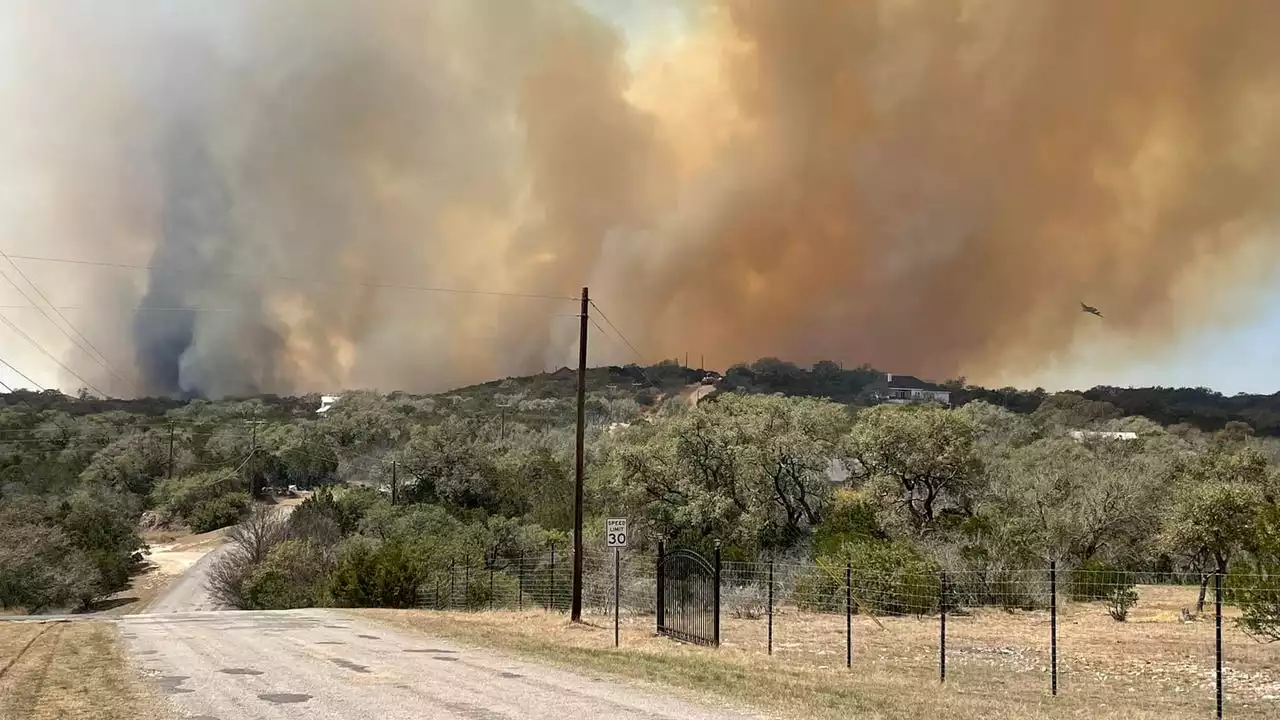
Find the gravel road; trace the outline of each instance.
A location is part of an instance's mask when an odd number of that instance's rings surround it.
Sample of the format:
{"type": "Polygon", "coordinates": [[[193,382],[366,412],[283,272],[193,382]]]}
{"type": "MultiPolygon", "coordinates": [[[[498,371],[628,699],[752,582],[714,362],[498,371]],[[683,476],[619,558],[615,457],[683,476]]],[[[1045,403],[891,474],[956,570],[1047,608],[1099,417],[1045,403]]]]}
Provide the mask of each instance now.
{"type": "Polygon", "coordinates": [[[206,720],[275,719],[340,720],[430,718],[434,720],[470,720],[600,718],[635,720],[685,719],[705,720],[749,717],[701,707],[623,685],[525,663],[414,634],[374,626],[336,611],[297,610],[262,612],[225,611],[125,616],[117,622],[130,652],[184,717],[206,720]]]}
{"type": "Polygon", "coordinates": [[[222,545],[206,554],[181,575],[177,577],[163,593],[147,609],[147,614],[163,614],[193,611],[206,611],[218,609],[206,586],[210,568],[221,557],[231,550],[229,545],[222,545]]]}

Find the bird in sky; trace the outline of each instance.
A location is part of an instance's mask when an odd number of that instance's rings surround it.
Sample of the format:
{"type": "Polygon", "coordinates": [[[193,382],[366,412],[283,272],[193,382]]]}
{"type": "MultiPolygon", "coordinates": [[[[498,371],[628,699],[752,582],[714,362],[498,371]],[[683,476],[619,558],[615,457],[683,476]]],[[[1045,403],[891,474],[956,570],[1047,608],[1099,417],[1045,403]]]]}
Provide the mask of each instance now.
{"type": "Polygon", "coordinates": [[[1083,312],[1095,315],[1101,318],[1105,316],[1096,308],[1082,302],[1080,303],[1082,312],[1083,312]]]}

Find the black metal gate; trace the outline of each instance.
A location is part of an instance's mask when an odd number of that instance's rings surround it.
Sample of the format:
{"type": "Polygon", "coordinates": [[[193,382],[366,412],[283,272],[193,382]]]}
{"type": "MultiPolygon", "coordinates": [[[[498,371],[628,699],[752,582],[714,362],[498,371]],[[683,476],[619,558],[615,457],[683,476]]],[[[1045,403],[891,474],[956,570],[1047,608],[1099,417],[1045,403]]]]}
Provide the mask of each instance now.
{"type": "Polygon", "coordinates": [[[720,645],[720,587],[721,571],[720,552],[717,545],[713,562],[709,562],[701,555],[691,550],[678,549],[666,554],[663,543],[659,541],[657,568],[657,633],[685,642],[716,647],[720,645]]]}

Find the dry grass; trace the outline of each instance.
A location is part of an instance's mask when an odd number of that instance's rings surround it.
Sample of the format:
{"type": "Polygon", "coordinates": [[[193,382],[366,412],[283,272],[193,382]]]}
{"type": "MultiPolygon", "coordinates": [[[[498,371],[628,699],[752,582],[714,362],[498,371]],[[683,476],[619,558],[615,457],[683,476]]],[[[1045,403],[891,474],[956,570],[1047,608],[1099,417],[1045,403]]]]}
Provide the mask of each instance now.
{"type": "MultiPolygon", "coordinates": [[[[652,617],[623,619],[622,650],[614,650],[611,618],[591,618],[592,626],[572,626],[563,616],[540,613],[441,613],[425,611],[360,610],[363,616],[429,633],[511,652],[587,672],[601,672],[670,687],[687,694],[729,704],[749,706],[780,717],[885,718],[908,720],[959,718],[1124,718],[1128,720],[1212,717],[1214,702],[1212,619],[1181,623],[1178,609],[1194,603],[1194,588],[1142,588],[1142,599],[1125,624],[1113,621],[1101,604],[1071,604],[1060,613],[1059,697],[1050,697],[1048,613],[987,611],[948,620],[948,676],[945,688],[938,683],[938,618],[854,618],[853,670],[846,670],[844,617],[782,610],[775,616],[773,658],[766,654],[767,621],[723,619],[723,646],[716,651],[682,645],[654,635],[652,617]]],[[[1280,717],[1280,644],[1262,645],[1243,635],[1229,621],[1224,623],[1228,715],[1240,718],[1280,717]]]]}
{"type": "Polygon", "coordinates": [[[169,717],[163,702],[135,673],[121,649],[116,628],[112,623],[82,621],[54,623],[0,623],[0,668],[8,668],[0,677],[0,719],[46,720],[72,718],[113,720],[117,718],[145,719],[169,717]]]}

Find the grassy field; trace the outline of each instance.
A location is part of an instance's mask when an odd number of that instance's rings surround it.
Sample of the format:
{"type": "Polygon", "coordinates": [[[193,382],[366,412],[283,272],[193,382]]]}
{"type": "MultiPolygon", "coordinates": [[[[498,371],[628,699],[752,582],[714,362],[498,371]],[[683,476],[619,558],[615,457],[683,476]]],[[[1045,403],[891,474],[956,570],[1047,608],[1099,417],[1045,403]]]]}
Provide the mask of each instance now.
{"type": "MultiPolygon", "coordinates": [[[[853,670],[846,670],[844,617],[782,610],[775,617],[773,657],[768,656],[766,620],[723,619],[723,646],[716,651],[682,645],[654,635],[652,617],[624,618],[621,650],[613,650],[612,618],[590,617],[588,626],[573,626],[561,615],[541,613],[444,613],[424,611],[359,610],[362,616],[591,673],[603,673],[671,688],[682,694],[733,706],[754,708],[779,717],[924,719],[1121,718],[1128,720],[1213,717],[1214,707],[1214,638],[1212,618],[1182,623],[1178,609],[1194,603],[1194,588],[1140,588],[1142,600],[1125,624],[1112,621],[1101,604],[1070,604],[1059,615],[1059,697],[1050,696],[1048,613],[988,611],[948,619],[948,683],[938,683],[938,619],[854,617],[853,670]]],[[[1229,620],[1223,625],[1227,675],[1226,715],[1237,718],[1280,717],[1280,644],[1259,644],[1236,630],[1229,620]]]]}
{"type": "Polygon", "coordinates": [[[122,718],[145,720],[168,717],[161,700],[136,674],[121,649],[116,627],[106,622],[81,621],[38,623],[0,623],[0,720],[111,719],[122,718]]]}

